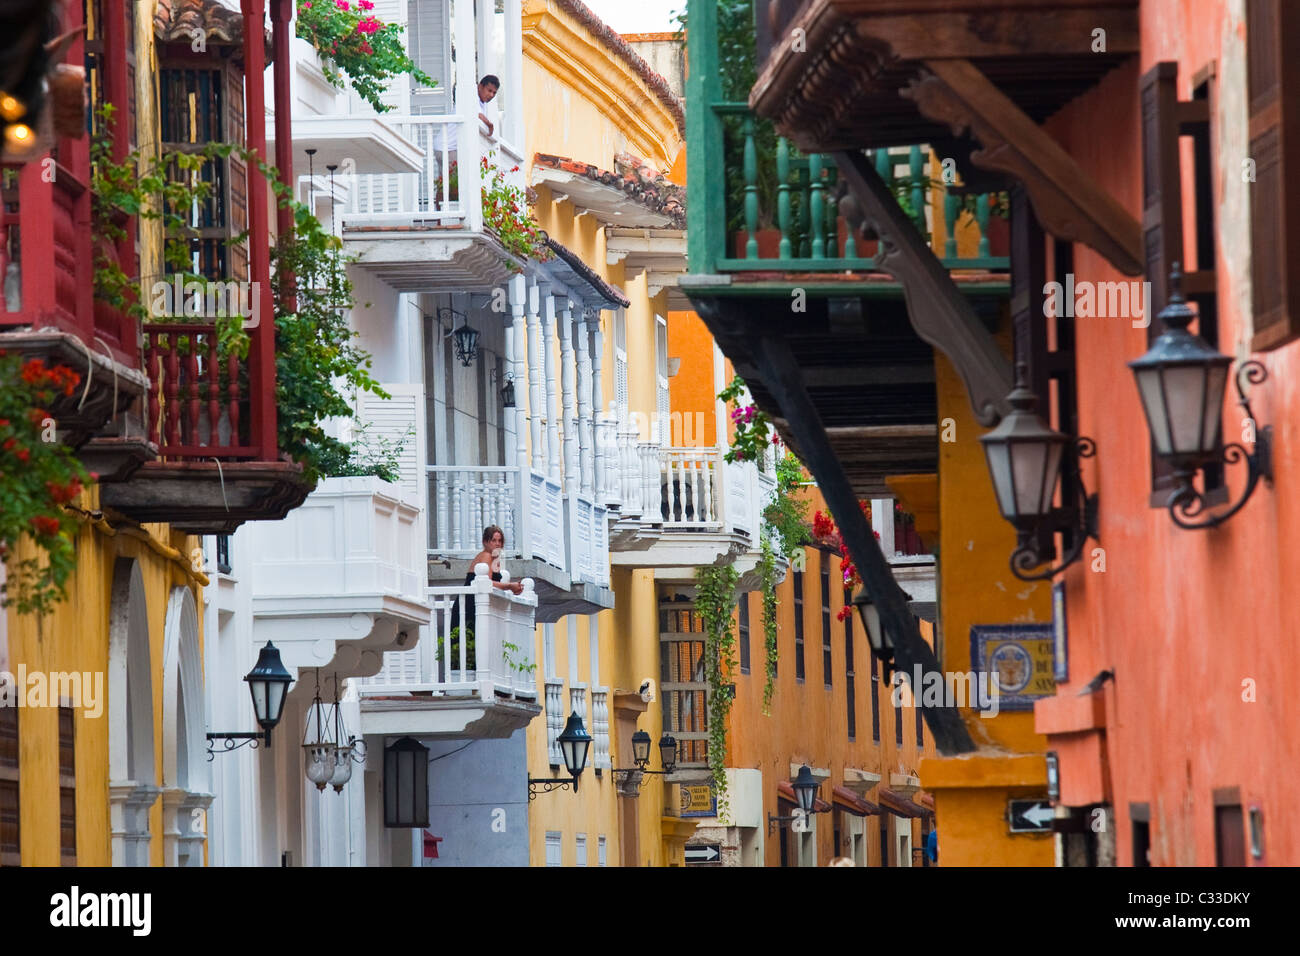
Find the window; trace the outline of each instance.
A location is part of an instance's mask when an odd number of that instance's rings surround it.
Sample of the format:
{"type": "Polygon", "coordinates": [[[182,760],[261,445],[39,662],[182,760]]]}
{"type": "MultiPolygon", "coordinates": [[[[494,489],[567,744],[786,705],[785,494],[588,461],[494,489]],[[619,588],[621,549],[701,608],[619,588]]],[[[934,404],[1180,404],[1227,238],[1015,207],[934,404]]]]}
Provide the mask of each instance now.
{"type": "Polygon", "coordinates": [[[871,675],[870,680],[871,686],[873,741],[878,744],[880,740],[880,713],[879,700],[880,672],[879,659],[874,649],[870,651],[871,663],[871,675]]]}
{"type": "Polygon", "coordinates": [[[1295,233],[1300,204],[1300,188],[1296,187],[1297,159],[1290,147],[1300,129],[1300,99],[1287,64],[1294,62],[1300,26],[1300,6],[1288,0],[1253,0],[1245,5],[1249,123],[1250,139],[1247,155],[1254,164],[1254,180],[1249,187],[1251,214],[1251,282],[1254,325],[1253,351],[1273,348],[1300,337],[1300,237],[1295,233]]]}
{"type": "Polygon", "coordinates": [[[545,867],[562,867],[562,833],[555,831],[547,831],[545,837],[545,867]]]}
{"type": "Polygon", "coordinates": [[[889,854],[890,850],[889,827],[887,821],[888,815],[883,813],[875,818],[878,826],[880,850],[881,855],[880,860],[880,866],[885,867],[889,867],[889,854]]]}
{"type": "Polygon", "coordinates": [[[628,388],[628,367],[626,317],[624,310],[620,308],[614,314],[614,339],[615,385],[615,399],[618,419],[621,427],[627,423],[629,399],[628,388]]]}
{"type": "Polygon", "coordinates": [[[581,867],[587,867],[587,838],[585,834],[577,834],[575,838],[575,865],[581,867]]]}
{"type": "Polygon", "coordinates": [[[597,851],[597,865],[600,867],[607,867],[607,841],[604,835],[598,836],[597,851]]]}
{"type": "Polygon", "coordinates": [[[896,744],[900,748],[903,743],[903,716],[901,702],[901,695],[898,691],[900,683],[904,680],[900,672],[895,671],[892,677],[890,692],[891,701],[894,708],[894,721],[896,744]]]}
{"type": "Polygon", "coordinates": [[[923,711],[919,694],[916,694],[914,689],[913,705],[914,709],[915,725],[915,740],[918,751],[922,750],[924,746],[924,728],[923,711]]]}
{"type": "Polygon", "coordinates": [[[1241,867],[1246,865],[1245,834],[1245,821],[1239,788],[1233,787],[1214,790],[1216,867],[1241,867]]]}
{"type": "Polygon", "coordinates": [[[749,594],[741,594],[738,604],[738,635],[740,666],[740,673],[749,675],[751,665],[750,634],[749,594]]]}
{"type": "Polygon", "coordinates": [[[76,825],[75,719],[74,708],[61,706],[58,710],[59,746],[60,830],[61,866],[77,866],[76,825]]]}
{"type": "Polygon", "coordinates": [[[219,573],[228,574],[232,573],[232,568],[230,556],[230,535],[218,535],[216,539],[217,569],[219,573]]]}
{"type": "Polygon", "coordinates": [[[802,683],[805,678],[804,643],[803,598],[803,587],[804,571],[797,571],[792,574],[794,621],[796,681],[802,683]]]}
{"type": "Polygon", "coordinates": [[[830,555],[822,553],[820,571],[823,675],[825,688],[831,690],[833,683],[831,635],[830,555]]]}
{"type": "MultiPolygon", "coordinates": [[[[856,738],[856,694],[854,664],[854,638],[853,615],[849,613],[844,620],[844,636],[846,676],[846,714],[848,739],[853,742],[856,738]]],[[[845,605],[850,606],[851,596],[846,588],[844,592],[845,605]]]]}
{"type": "Polygon", "coordinates": [[[707,685],[704,668],[704,636],[702,619],[691,603],[679,600],[660,603],[660,666],[664,732],[677,738],[679,766],[703,766],[707,764],[707,685]]]}
{"type": "Polygon", "coordinates": [[[656,315],[657,408],[656,441],[663,446],[669,446],[671,442],[671,405],[670,401],[667,323],[664,317],[656,315]]]}
{"type": "Polygon", "coordinates": [[[19,708],[0,706],[0,866],[20,866],[19,756],[19,708]]]}

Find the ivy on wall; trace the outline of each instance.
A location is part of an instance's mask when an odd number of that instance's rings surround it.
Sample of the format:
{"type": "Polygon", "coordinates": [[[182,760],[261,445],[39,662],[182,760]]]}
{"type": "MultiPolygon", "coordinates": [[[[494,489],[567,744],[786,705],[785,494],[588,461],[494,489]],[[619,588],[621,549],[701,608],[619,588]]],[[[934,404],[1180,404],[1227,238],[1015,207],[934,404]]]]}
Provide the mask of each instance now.
{"type": "Polygon", "coordinates": [[[696,568],[696,609],[700,616],[705,636],[704,661],[707,695],[708,762],[717,797],[719,814],[726,813],[727,793],[725,770],[727,753],[726,746],[727,721],[735,694],[734,676],[736,669],[736,637],[733,627],[733,614],[736,604],[739,575],[733,566],[711,566],[696,568]]]}

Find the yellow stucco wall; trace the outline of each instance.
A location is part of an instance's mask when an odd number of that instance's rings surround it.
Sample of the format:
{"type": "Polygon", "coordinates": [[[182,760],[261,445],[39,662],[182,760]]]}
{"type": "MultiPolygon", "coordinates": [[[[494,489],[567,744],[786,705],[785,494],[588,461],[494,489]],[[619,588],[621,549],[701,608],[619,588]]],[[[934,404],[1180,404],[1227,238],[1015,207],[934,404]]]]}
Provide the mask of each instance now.
{"type": "MultiPolygon", "coordinates": [[[[1016,545],[1015,532],[998,511],[979,436],[987,431],[974,420],[964,387],[948,359],[936,351],[936,376],[941,440],[948,424],[955,441],[939,443],[940,561],[940,611],[943,630],[942,667],[950,673],[971,670],[970,626],[1051,621],[1051,583],[1026,583],[1010,572],[1009,558],[1016,545]]],[[[935,795],[941,865],[1053,865],[1054,847],[1051,835],[1009,835],[1006,817],[1008,798],[1046,795],[1045,738],[1034,732],[1032,711],[1003,711],[991,719],[967,709],[962,716],[980,752],[966,757],[931,758],[921,761],[922,785],[935,795]]],[[[1009,335],[999,336],[1004,352],[1010,352],[1009,335]]]]}
{"type": "MultiPolygon", "coordinates": [[[[109,734],[125,733],[126,727],[111,727],[108,713],[110,622],[114,577],[118,560],[139,561],[146,597],[152,682],[155,779],[143,782],[163,786],[163,651],[166,611],[174,587],[193,587],[202,637],[202,577],[186,572],[199,539],[170,531],[166,525],[149,525],[133,531],[124,523],[116,532],[86,523],[77,538],[77,566],[67,585],[67,598],[44,620],[7,610],[8,669],[15,674],[21,664],[29,672],[89,672],[102,675],[102,713],[96,718],[79,708],[74,715],[77,865],[102,866],[111,864],[109,812],[109,734]]],[[[21,861],[23,865],[60,865],[60,816],[58,710],[56,705],[19,710],[19,780],[21,861]]],[[[151,857],[154,866],[163,862],[162,802],[160,797],[150,813],[151,857]]],[[[93,486],[84,493],[79,506],[91,511],[98,507],[98,486],[93,486]]]]}

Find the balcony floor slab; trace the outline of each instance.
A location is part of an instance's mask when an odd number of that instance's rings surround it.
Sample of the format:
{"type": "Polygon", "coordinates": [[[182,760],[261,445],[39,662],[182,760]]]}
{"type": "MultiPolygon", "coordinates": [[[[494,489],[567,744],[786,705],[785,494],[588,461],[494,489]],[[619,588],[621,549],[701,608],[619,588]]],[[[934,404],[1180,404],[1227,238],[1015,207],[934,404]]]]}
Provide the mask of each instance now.
{"type": "Polygon", "coordinates": [[[405,695],[375,697],[363,695],[360,704],[362,733],[367,736],[408,736],[438,739],[505,739],[531,722],[543,710],[539,705],[526,701],[501,698],[486,702],[477,697],[429,696],[405,695]]]}
{"type": "Polygon", "coordinates": [[[201,462],[149,462],[142,465],[128,481],[102,484],[101,504],[141,522],[168,522],[177,530],[200,534],[228,534],[244,522],[252,520],[279,520],[304,502],[312,488],[303,481],[301,466],[290,462],[201,462]]]}

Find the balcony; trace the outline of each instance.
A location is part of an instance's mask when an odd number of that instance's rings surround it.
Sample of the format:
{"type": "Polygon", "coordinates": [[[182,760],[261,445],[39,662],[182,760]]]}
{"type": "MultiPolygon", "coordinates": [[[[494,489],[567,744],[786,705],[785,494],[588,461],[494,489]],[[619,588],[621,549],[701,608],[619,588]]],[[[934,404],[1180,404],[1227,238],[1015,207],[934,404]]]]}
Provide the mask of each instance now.
{"type": "Polygon", "coordinates": [[[341,213],[343,237],[359,265],[401,292],[417,292],[449,287],[462,291],[490,291],[509,279],[512,265],[523,267],[483,225],[481,156],[502,170],[507,184],[524,189],[523,158],[513,147],[482,132],[478,118],[470,120],[455,115],[386,117],[384,121],[422,152],[418,172],[356,175],[352,191],[341,213]]]}
{"type": "Polygon", "coordinates": [[[1132,0],[884,0],[872,3],[850,0],[756,0],[755,11],[759,74],[749,100],[759,114],[772,119],[804,149],[834,150],[886,146],[922,141],[938,145],[955,141],[959,123],[925,102],[930,78],[954,66],[968,65],[989,78],[1020,109],[1039,124],[1138,50],[1138,1],[1132,0]],[[1096,49],[1095,30],[1104,30],[1105,47],[1096,49]]]}
{"type": "Polygon", "coordinates": [[[589,613],[612,606],[609,571],[609,510],[596,493],[578,488],[566,493],[561,480],[542,471],[516,466],[428,466],[430,581],[440,583],[463,582],[469,561],[482,550],[481,531],[492,524],[502,527],[506,542],[504,565],[514,578],[527,577],[535,580],[539,622],[554,621],[568,613],[589,613]]]}
{"type": "Polygon", "coordinates": [[[312,668],[344,677],[372,674],[381,669],[384,650],[414,643],[429,620],[425,589],[419,506],[403,498],[398,488],[374,477],[324,478],[301,506],[277,524],[256,523],[245,532],[248,551],[255,555],[250,568],[254,643],[275,642],[287,667],[299,672],[312,668]]]}
{"type": "Polygon", "coordinates": [[[157,447],[158,460],[146,462],[122,481],[120,474],[102,484],[101,502],[141,522],[169,522],[179,530],[200,534],[225,534],[249,520],[278,520],[303,503],[310,489],[301,477],[301,465],[276,459],[276,438],[260,405],[266,390],[274,388],[274,374],[253,376],[250,362],[220,348],[215,328],[210,324],[165,322],[142,325],[143,352],[150,383],[143,410],[146,438],[157,447]]]}
{"type": "Polygon", "coordinates": [[[531,579],[523,579],[524,592],[518,596],[493,587],[486,564],[479,564],[471,585],[428,588],[427,599],[432,610],[427,635],[415,648],[386,652],[380,672],[358,681],[361,698],[362,732],[367,735],[408,735],[437,738],[507,738],[540,713],[534,663],[536,594],[531,579]],[[472,637],[461,641],[467,608],[475,607],[472,637]]]}
{"type": "Polygon", "coordinates": [[[617,457],[622,498],[611,541],[611,563],[618,566],[656,569],[656,576],[665,580],[692,579],[695,567],[734,562],[744,574],[756,562],[763,508],[774,487],[774,479],[758,470],[753,463],[726,463],[722,447],[676,448],[638,441],[635,430],[621,432],[617,457]]]}

